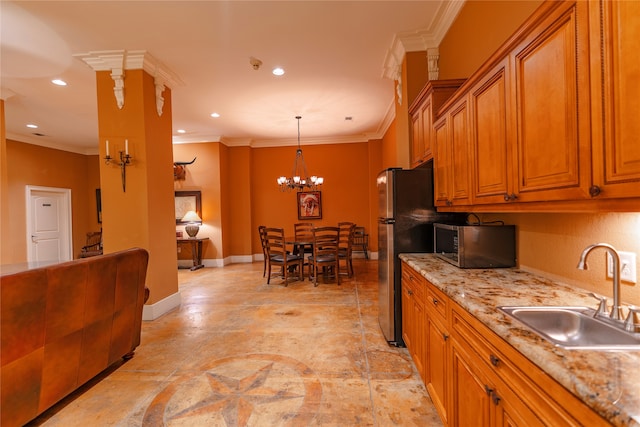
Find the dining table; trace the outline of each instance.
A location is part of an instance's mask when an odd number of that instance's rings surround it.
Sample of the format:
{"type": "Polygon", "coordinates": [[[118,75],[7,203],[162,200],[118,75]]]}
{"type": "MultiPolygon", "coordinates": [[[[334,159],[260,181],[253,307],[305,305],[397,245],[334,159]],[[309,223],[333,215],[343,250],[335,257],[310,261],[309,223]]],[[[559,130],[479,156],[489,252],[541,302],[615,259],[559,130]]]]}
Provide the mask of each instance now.
{"type": "Polygon", "coordinates": [[[314,241],[312,236],[295,237],[297,236],[285,236],[285,245],[293,245],[294,253],[304,256],[304,252],[301,255],[300,251],[304,251],[305,246],[313,246],[314,241]]]}

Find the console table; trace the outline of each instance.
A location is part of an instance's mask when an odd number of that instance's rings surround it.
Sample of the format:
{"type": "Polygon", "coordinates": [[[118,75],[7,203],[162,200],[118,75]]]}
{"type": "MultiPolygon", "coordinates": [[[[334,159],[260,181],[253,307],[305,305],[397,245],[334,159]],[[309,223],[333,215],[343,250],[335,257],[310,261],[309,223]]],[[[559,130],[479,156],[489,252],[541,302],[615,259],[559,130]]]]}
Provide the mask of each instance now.
{"type": "Polygon", "coordinates": [[[210,239],[207,237],[203,238],[197,238],[177,239],[178,246],[185,245],[190,245],[192,254],[193,266],[189,268],[192,271],[205,267],[202,263],[202,250],[203,242],[210,239]]]}

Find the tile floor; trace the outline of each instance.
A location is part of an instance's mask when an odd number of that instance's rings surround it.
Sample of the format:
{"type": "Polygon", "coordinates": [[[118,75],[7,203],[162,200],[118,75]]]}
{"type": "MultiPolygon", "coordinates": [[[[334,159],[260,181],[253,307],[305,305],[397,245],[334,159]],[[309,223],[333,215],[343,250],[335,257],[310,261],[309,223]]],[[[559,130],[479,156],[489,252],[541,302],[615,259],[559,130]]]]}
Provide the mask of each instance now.
{"type": "Polygon", "coordinates": [[[196,271],[179,270],[179,280],[182,303],[179,308],[152,322],[143,322],[142,343],[132,360],[117,364],[29,424],[48,426],[325,426],[442,426],[441,422],[405,349],[388,346],[377,323],[377,261],[354,259],[355,277],[344,279],[339,287],[333,282],[321,283],[315,289],[309,281],[290,283],[287,288],[275,277],[268,286],[262,275],[262,263],[236,264],[221,268],[207,268],[196,271]]]}

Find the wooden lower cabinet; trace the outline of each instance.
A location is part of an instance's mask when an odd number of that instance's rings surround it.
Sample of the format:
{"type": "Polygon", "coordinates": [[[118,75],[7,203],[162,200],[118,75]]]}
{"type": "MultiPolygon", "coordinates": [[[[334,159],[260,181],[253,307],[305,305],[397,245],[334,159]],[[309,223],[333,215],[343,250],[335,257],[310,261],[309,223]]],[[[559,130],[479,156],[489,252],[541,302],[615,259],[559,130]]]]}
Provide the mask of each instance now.
{"type": "Polygon", "coordinates": [[[610,424],[481,322],[448,297],[434,285],[403,261],[402,268],[403,338],[444,425],[460,427],[475,426],[481,427],[506,426],[606,426],[610,424]]]}
{"type": "Polygon", "coordinates": [[[427,338],[426,343],[427,359],[427,376],[428,380],[426,386],[430,396],[443,422],[447,424],[448,420],[449,364],[450,355],[449,346],[449,334],[445,327],[435,320],[433,315],[427,314],[427,318],[426,322],[427,328],[427,338]]]}
{"type": "Polygon", "coordinates": [[[452,343],[452,380],[451,417],[450,426],[464,427],[473,425],[480,426],[522,426],[527,427],[544,426],[544,424],[535,414],[510,388],[493,373],[484,366],[482,361],[476,353],[465,343],[454,339],[452,343]]]}
{"type": "Polygon", "coordinates": [[[426,381],[425,346],[425,337],[423,332],[425,328],[424,297],[424,290],[425,280],[415,272],[412,268],[408,267],[403,264],[402,271],[402,282],[401,286],[402,292],[402,338],[423,381],[426,381]]]}

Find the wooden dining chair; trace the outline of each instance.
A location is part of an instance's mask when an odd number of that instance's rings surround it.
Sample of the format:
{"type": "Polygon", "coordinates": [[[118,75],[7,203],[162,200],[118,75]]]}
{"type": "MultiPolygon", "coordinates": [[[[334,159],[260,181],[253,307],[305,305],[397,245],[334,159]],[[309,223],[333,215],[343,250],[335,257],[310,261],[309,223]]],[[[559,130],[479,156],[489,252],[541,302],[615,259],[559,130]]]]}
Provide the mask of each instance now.
{"type": "MultiPolygon", "coordinates": [[[[313,230],[314,226],[313,223],[294,223],[294,237],[296,241],[307,241],[309,242],[313,240],[313,230]]],[[[313,249],[311,244],[304,244],[300,245],[296,245],[293,250],[305,258],[303,264],[303,268],[305,265],[308,269],[308,261],[306,260],[306,256],[312,254],[313,249]]]]}
{"type": "Polygon", "coordinates": [[[318,286],[318,277],[322,269],[325,280],[330,276],[335,276],[338,285],[340,285],[340,270],[338,254],[338,244],[339,228],[331,226],[313,228],[313,251],[312,255],[308,257],[310,272],[310,280],[313,280],[314,286],[318,286]]]}
{"type": "Polygon", "coordinates": [[[266,275],[268,259],[269,259],[267,249],[267,244],[265,231],[267,227],[263,225],[259,225],[258,228],[259,235],[262,248],[263,256],[263,277],[267,276],[266,275]]]}
{"type": "Polygon", "coordinates": [[[288,278],[289,274],[297,269],[298,273],[299,279],[303,281],[303,257],[295,253],[289,253],[286,248],[285,234],[283,228],[271,228],[267,227],[264,231],[266,241],[267,255],[267,284],[269,284],[272,274],[272,265],[281,266],[282,270],[281,275],[283,276],[285,286],[288,286],[288,278]]]}
{"type": "Polygon", "coordinates": [[[354,272],[353,270],[352,253],[353,241],[354,237],[355,223],[349,222],[338,222],[339,234],[339,249],[338,253],[339,261],[344,261],[345,267],[343,274],[348,276],[349,278],[353,277],[354,272]]]}
{"type": "Polygon", "coordinates": [[[84,258],[96,256],[103,254],[102,231],[87,232],[86,237],[86,243],[81,249],[79,256],[79,258],[84,258]]]}
{"type": "Polygon", "coordinates": [[[354,230],[354,237],[352,246],[352,250],[358,249],[364,252],[365,259],[368,259],[368,235],[366,232],[364,227],[360,226],[356,226],[354,230]]]}

